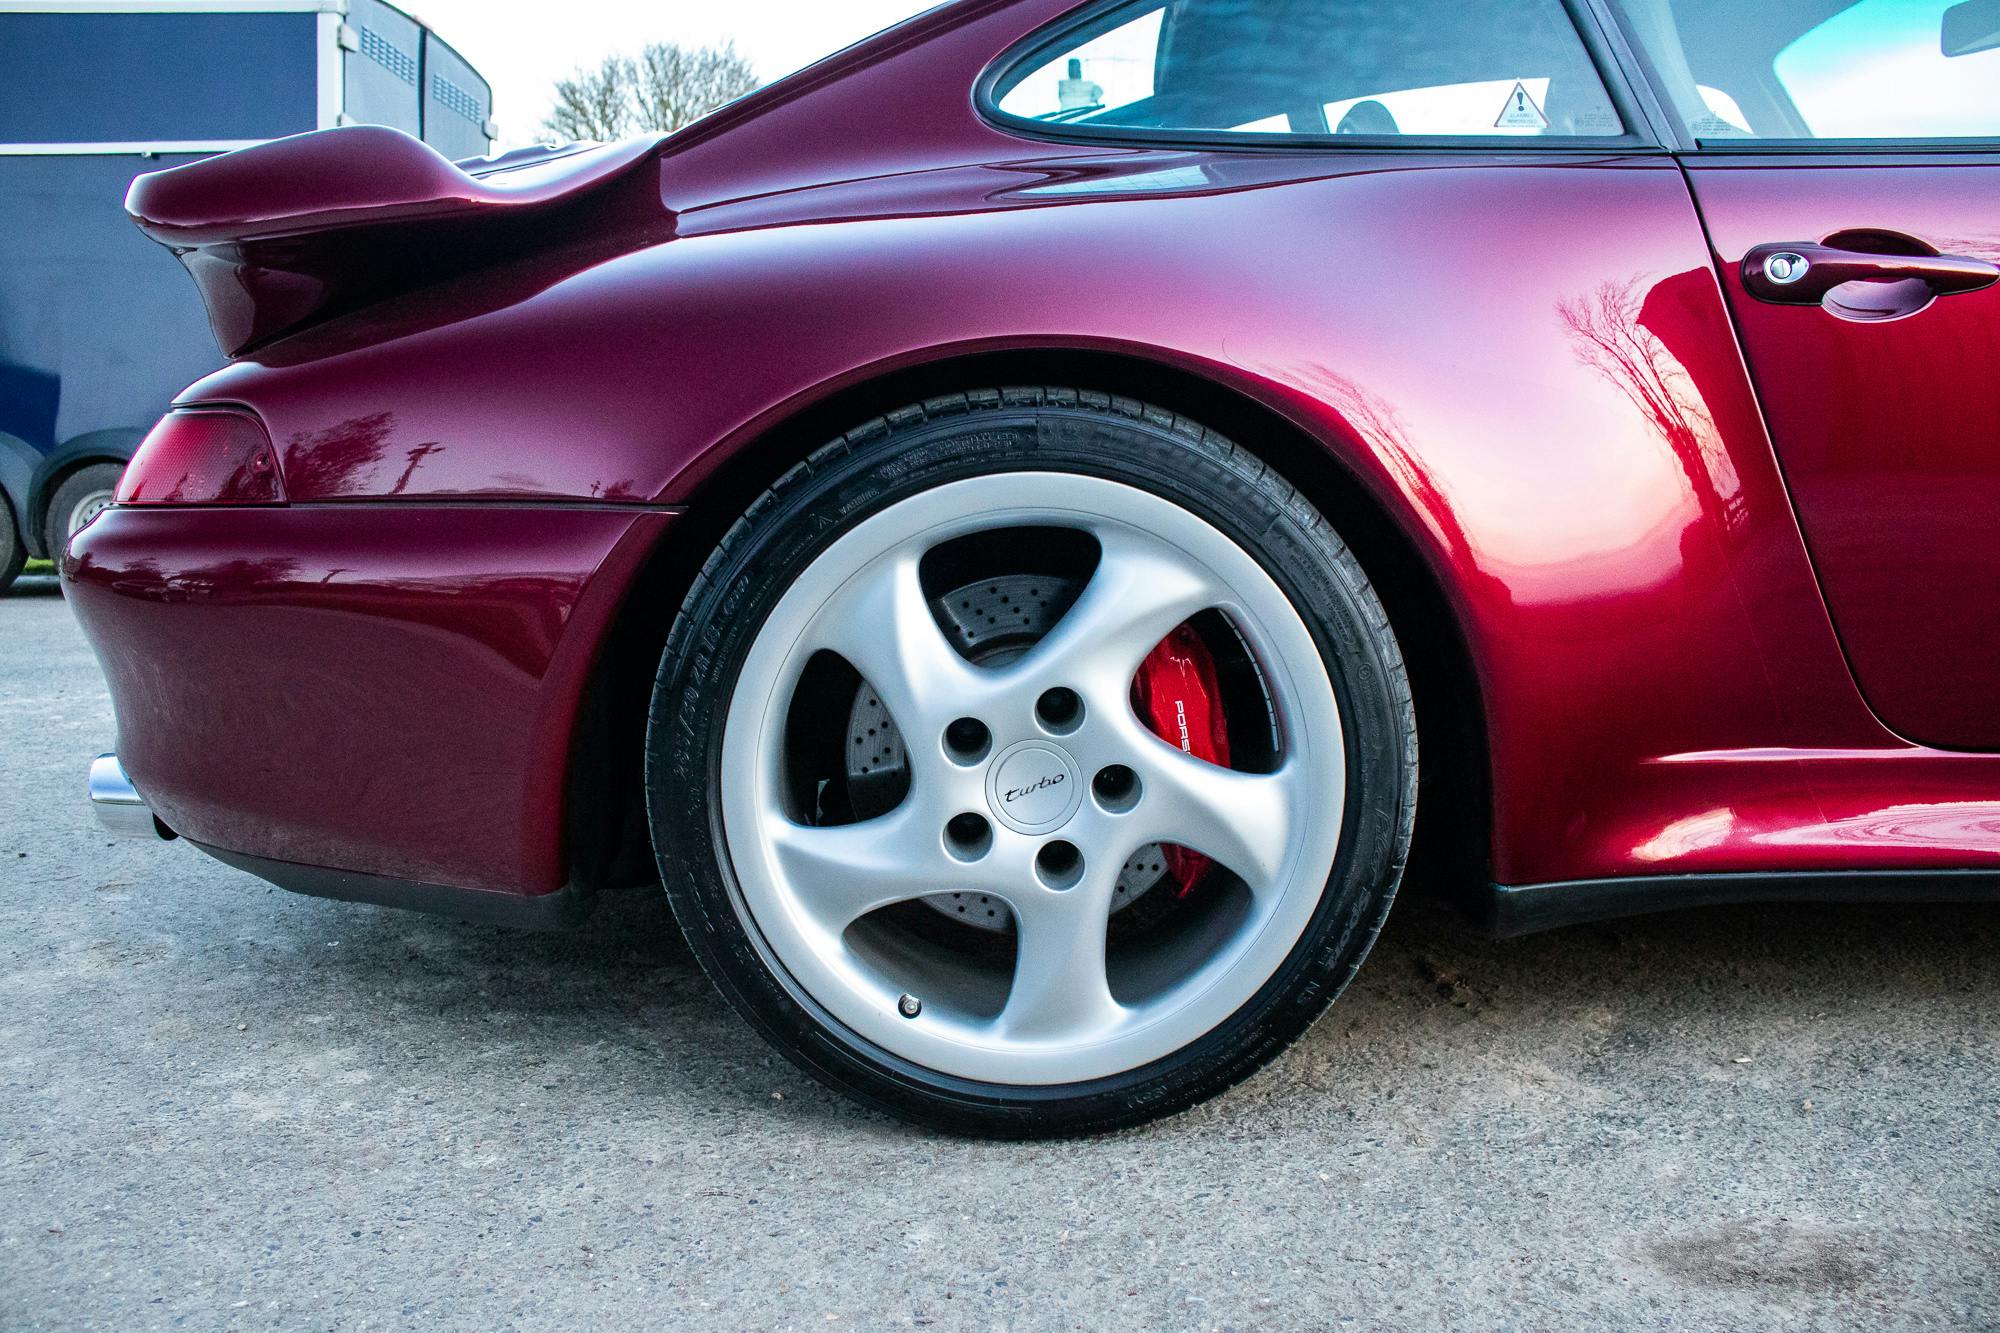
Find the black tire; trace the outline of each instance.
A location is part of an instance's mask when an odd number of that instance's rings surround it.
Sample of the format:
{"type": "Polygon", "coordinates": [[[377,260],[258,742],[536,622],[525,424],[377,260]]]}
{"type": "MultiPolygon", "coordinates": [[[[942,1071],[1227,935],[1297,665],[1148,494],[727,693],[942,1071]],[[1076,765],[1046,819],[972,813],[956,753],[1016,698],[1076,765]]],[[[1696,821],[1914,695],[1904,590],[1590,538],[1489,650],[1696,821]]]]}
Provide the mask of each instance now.
{"type": "Polygon", "coordinates": [[[125,466],[117,462],[92,463],[71,474],[57,487],[48,504],[44,520],[44,535],[49,559],[60,563],[72,532],[69,523],[78,506],[90,497],[115,493],[125,466]]]}
{"type": "Polygon", "coordinates": [[[0,593],[4,593],[10,588],[22,571],[27,557],[27,553],[16,524],[11,506],[6,496],[0,496],[0,593]]]}
{"type": "Polygon", "coordinates": [[[1256,458],[1195,423],[1139,402],[1076,390],[1033,388],[951,395],[872,420],[822,448],[758,498],[709,558],[682,606],[659,667],[647,738],[646,786],[651,825],[671,906],[703,968],[728,1001],[791,1060],[825,1084],[895,1116],[949,1131],[1004,1138],[1098,1133],[1179,1111],[1246,1078],[1300,1036],[1349,982],[1386,918],[1407,855],[1416,799],[1416,729],[1408,681],[1385,611],[1356,560],[1314,507],[1256,458]],[[1091,473],[1141,487],[1196,512],[1254,555],[1300,611],[1332,678],[1345,734],[1348,783],[1341,840],[1330,881],[1296,947],[1250,1001],[1194,1042],[1151,1064],[1090,1082],[1039,1087],[977,1083],[915,1066],[848,1031],[779,976],[752,939],[723,842],[717,797],[723,720],[739,668],[768,613],[795,577],[842,532],[891,503],[946,482],[1023,468],[1091,473]]]}

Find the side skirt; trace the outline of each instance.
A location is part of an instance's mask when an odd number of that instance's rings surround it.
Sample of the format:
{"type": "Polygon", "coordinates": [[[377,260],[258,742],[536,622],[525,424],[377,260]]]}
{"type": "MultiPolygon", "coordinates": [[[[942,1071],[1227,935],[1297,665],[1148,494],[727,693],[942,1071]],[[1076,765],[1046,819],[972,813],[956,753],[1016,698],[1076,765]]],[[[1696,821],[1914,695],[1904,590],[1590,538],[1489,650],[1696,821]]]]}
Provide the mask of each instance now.
{"type": "Polygon", "coordinates": [[[546,894],[527,896],[396,879],[263,858],[194,843],[201,851],[235,868],[256,875],[281,888],[305,895],[414,910],[469,922],[548,930],[569,927],[588,915],[594,899],[570,885],[546,894]]]}
{"type": "Polygon", "coordinates": [[[1483,925],[1494,938],[1507,938],[1569,925],[1685,907],[1755,902],[1929,902],[2000,901],[2000,869],[1958,869],[1933,871],[1880,871],[1772,873],[1728,873],[1567,881],[1518,886],[1489,885],[1483,925]]]}

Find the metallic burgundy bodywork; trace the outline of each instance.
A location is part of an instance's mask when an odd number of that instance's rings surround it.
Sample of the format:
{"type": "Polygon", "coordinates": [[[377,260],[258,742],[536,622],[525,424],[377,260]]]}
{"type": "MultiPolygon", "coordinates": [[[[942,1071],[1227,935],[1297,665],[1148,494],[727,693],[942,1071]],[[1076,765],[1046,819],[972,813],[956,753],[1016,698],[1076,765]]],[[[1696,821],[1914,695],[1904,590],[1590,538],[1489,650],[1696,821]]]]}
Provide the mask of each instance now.
{"type": "Polygon", "coordinates": [[[1745,163],[1701,166],[1690,175],[1731,287],[1730,297],[1775,441],[1830,608],[1864,693],[1886,723],[1914,739],[1959,749],[2000,750],[2000,558],[2000,292],[1986,275],[1977,290],[1915,302],[1919,312],[1887,324],[1837,319],[1816,308],[1791,308],[1745,298],[1735,260],[1760,240],[1823,236],[1859,223],[1989,267],[2000,258],[2000,162],[1912,163],[1855,158],[1812,163],[1745,163]]]}
{"type": "Polygon", "coordinates": [[[659,139],[635,139],[597,151],[475,177],[445,161],[434,149],[399,131],[379,126],[353,126],[279,140],[135,179],[126,203],[144,233],[175,251],[197,283],[224,354],[235,356],[314,317],[414,284],[472,270],[570,230],[605,224],[599,188],[651,158],[659,139]],[[582,217],[564,206],[587,201],[582,217]]]}
{"type": "Polygon", "coordinates": [[[769,443],[800,412],[889,375],[1007,349],[1083,350],[1137,361],[1256,403],[1318,443],[1373,497],[1437,580],[1474,663],[1491,764],[1491,878],[1504,885],[1705,873],[2000,868],[2000,756],[2000,636],[1992,536],[2000,512],[2000,289],[1955,295],[1912,319],[1866,327],[1746,298],[1732,269],[1751,245],[1878,226],[1992,258],[1996,241],[1964,233],[1964,192],[1994,193],[2000,169],[1861,168],[1844,200],[1787,185],[1802,172],[1752,157],[1690,173],[1665,151],[1616,155],[1160,149],[1033,142],[985,123],[967,93],[988,63],[1076,0],[1011,0],[926,16],[649,149],[601,230],[500,255],[443,285],[378,301],[275,342],[189,389],[184,402],[249,407],[278,444],[289,509],[111,512],[74,541],[64,574],[113,683],[127,769],[171,826],[236,852],[521,895],[547,894],[565,882],[564,768],[585,678],[641,567],[731,466],[774,477],[796,458],[769,443]]]}
{"type": "Polygon", "coordinates": [[[94,533],[83,567],[81,607],[120,711],[120,755],[168,826],[205,844],[272,859],[416,881],[513,892],[559,886],[565,878],[559,799],[577,700],[626,578],[669,523],[665,516],[610,509],[534,511],[414,506],[206,510],[197,524],[170,510],[129,510],[94,533]],[[99,632],[104,597],[115,598],[115,635],[99,632]]]}

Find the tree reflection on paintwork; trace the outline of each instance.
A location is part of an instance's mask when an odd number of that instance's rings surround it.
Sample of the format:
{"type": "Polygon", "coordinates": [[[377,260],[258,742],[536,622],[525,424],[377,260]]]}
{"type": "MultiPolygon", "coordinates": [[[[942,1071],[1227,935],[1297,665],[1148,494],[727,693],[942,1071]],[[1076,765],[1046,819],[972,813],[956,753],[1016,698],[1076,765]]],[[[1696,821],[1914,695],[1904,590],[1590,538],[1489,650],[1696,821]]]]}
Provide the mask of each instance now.
{"type": "Polygon", "coordinates": [[[1680,334],[1675,319],[1682,283],[1708,281],[1706,273],[1690,272],[1647,285],[1641,276],[1602,283],[1589,295],[1564,298],[1557,302],[1557,316],[1573,342],[1578,361],[1600,374],[1636,407],[1679,462],[1691,492],[1707,516],[1726,530],[1741,526],[1747,519],[1739,478],[1702,393],[1684,360],[1671,349],[1668,338],[1680,334]]]}
{"type": "Polygon", "coordinates": [[[320,431],[295,433],[286,443],[281,470],[288,490],[295,495],[318,497],[355,492],[381,461],[395,426],[395,414],[385,411],[347,419],[320,431]]]}

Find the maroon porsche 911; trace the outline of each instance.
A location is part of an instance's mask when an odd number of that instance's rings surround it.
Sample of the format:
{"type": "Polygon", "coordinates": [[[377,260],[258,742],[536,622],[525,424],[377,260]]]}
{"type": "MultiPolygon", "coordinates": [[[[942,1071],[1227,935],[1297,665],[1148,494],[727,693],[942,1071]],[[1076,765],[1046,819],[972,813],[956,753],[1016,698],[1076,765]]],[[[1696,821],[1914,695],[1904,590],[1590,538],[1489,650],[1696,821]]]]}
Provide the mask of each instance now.
{"type": "Polygon", "coordinates": [[[1499,933],[1716,900],[2000,895],[2000,0],[961,0],[918,17],[664,137],[451,162],[398,131],[354,126],[282,140],[139,178],[127,209],[191,274],[231,365],[189,388],[133,458],[113,506],[73,539],[60,570],[112,688],[120,747],[93,767],[90,796],[113,825],[186,842],[288,889],[494,920],[564,924],[609,888],[662,885],[697,957],[728,1001],[802,1068],[865,1102],[931,1125],[1004,1136],[1098,1131],[1174,1111],[1243,1079],[1301,1034],[1355,973],[1413,856],[1499,933]]]}

